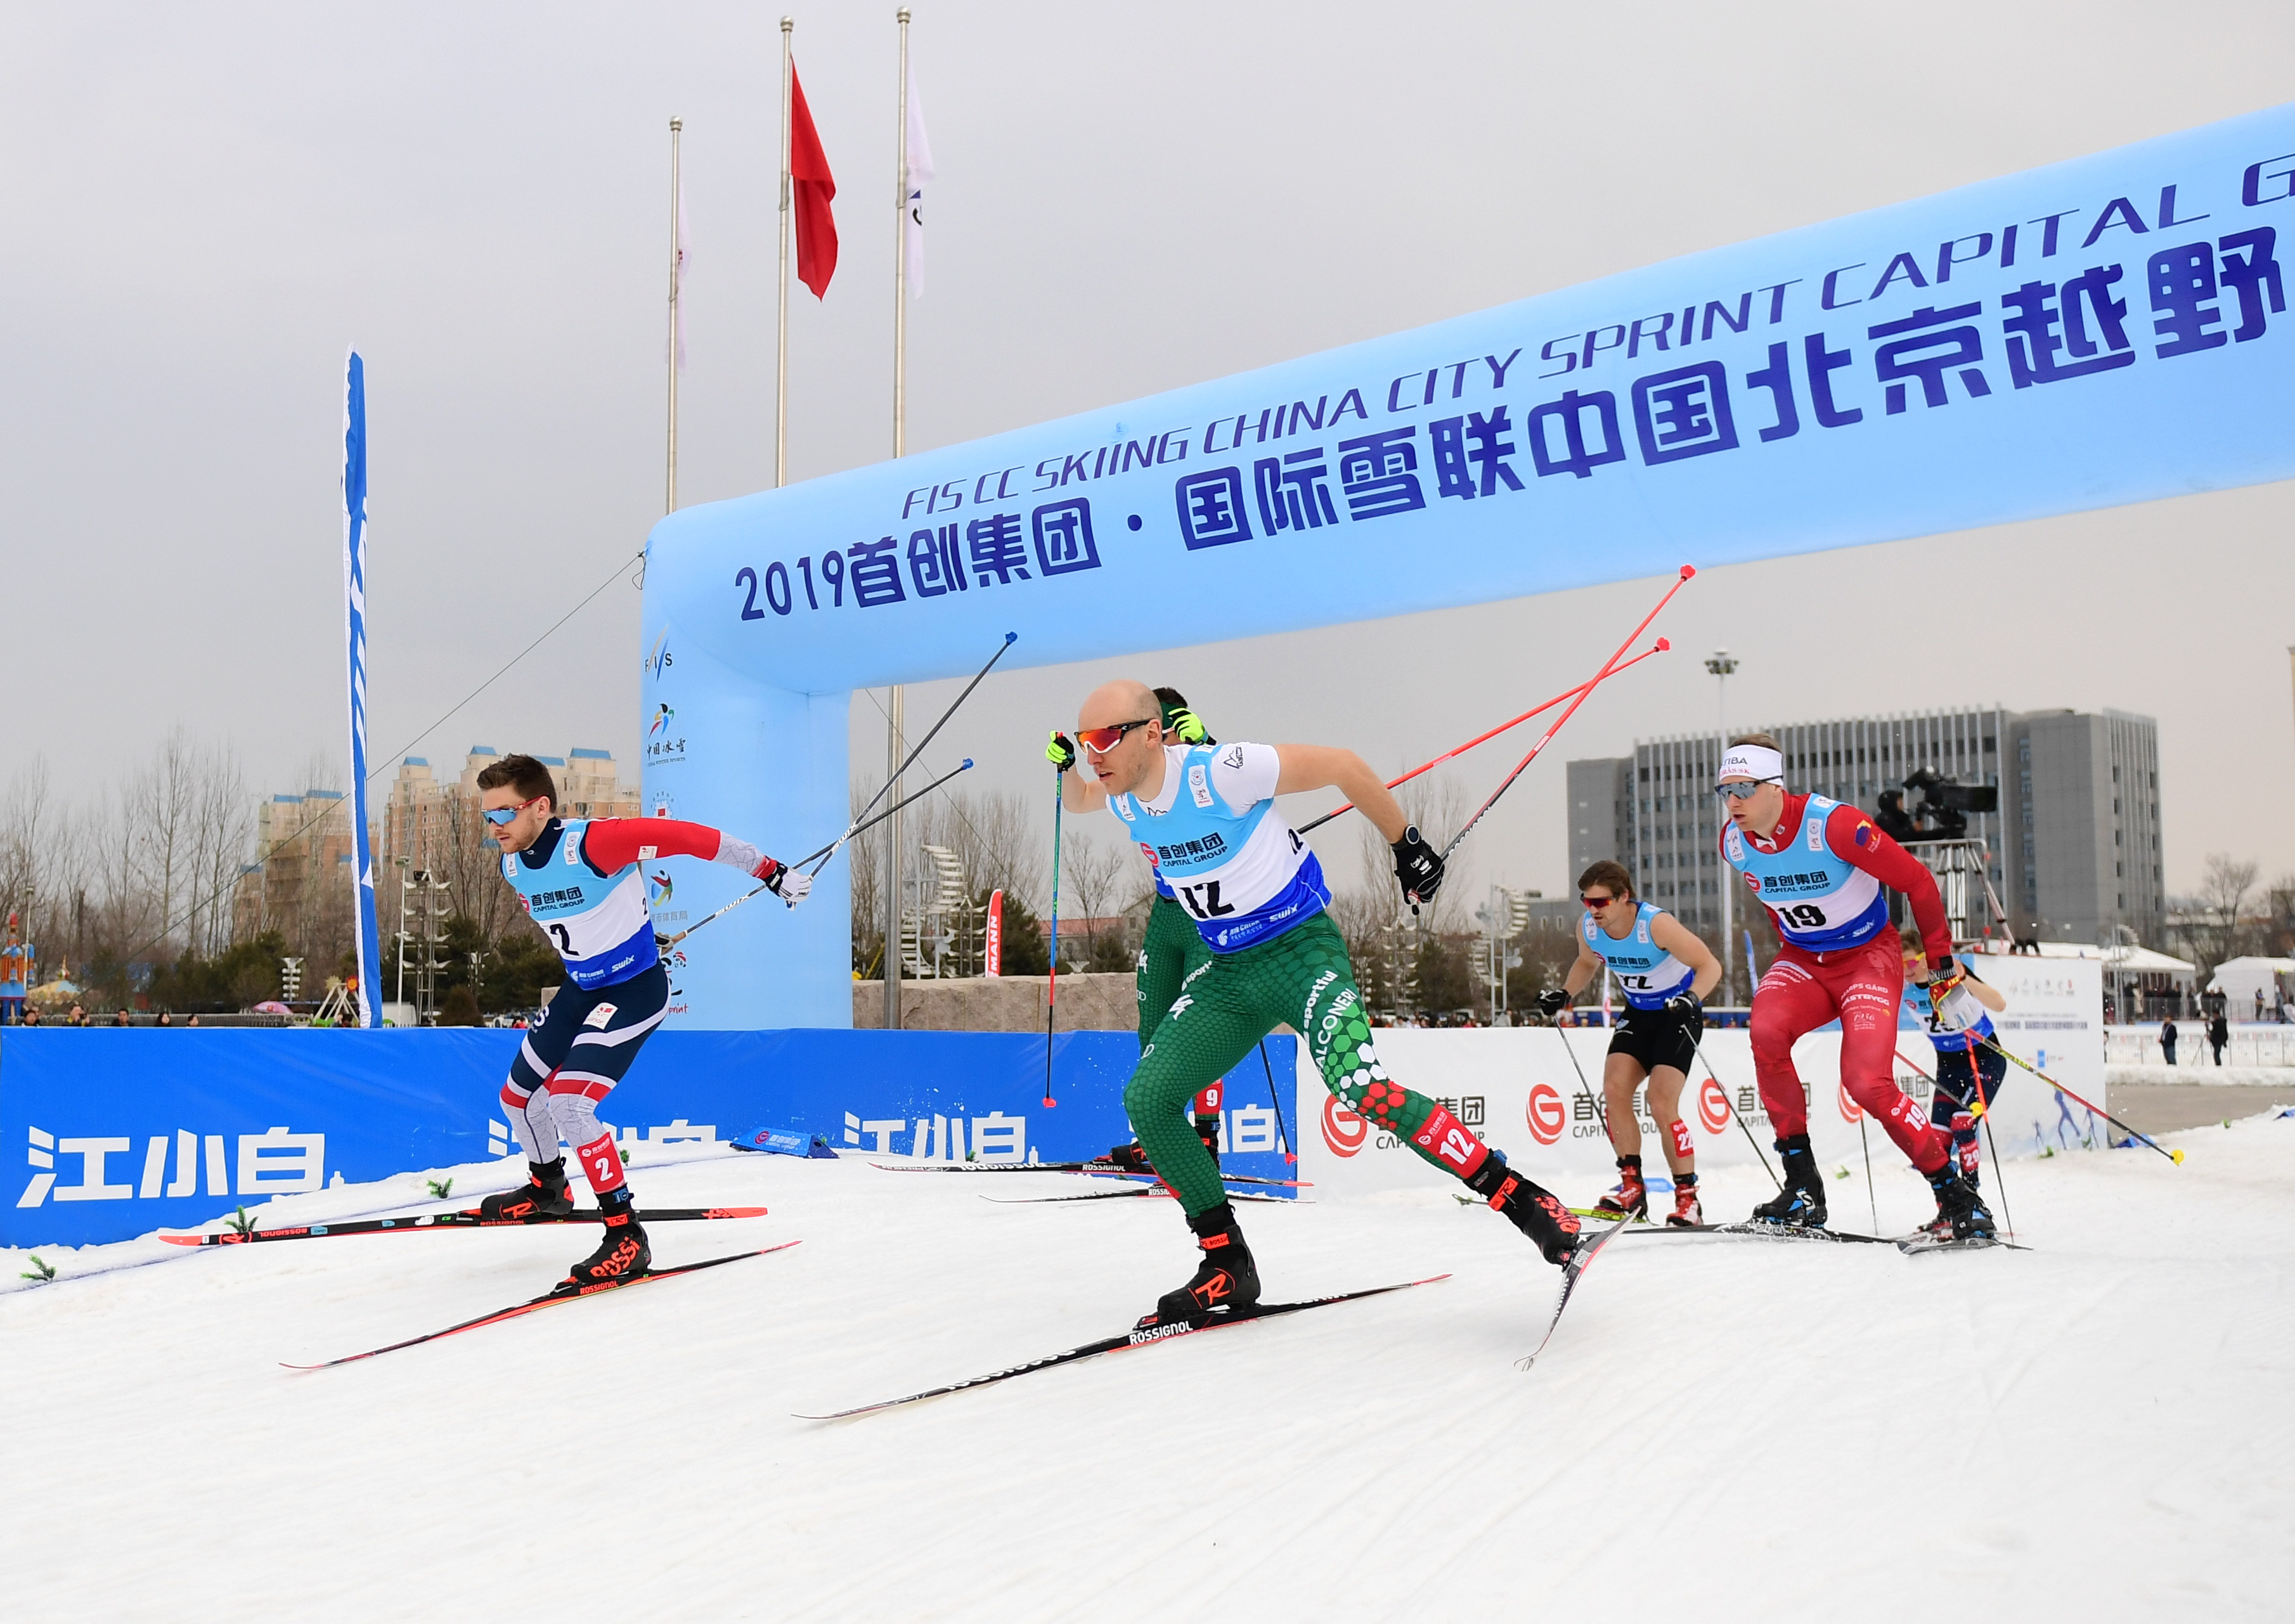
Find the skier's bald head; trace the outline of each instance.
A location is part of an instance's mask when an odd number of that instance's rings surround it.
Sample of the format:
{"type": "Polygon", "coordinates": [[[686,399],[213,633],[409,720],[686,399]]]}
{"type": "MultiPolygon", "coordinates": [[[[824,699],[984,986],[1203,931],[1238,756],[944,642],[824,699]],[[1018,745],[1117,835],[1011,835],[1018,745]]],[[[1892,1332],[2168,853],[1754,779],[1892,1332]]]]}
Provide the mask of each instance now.
{"type": "Polygon", "coordinates": [[[1119,679],[1103,684],[1088,695],[1080,710],[1078,725],[1082,728],[1109,726],[1147,719],[1161,720],[1161,706],[1150,687],[1135,680],[1119,679]]]}

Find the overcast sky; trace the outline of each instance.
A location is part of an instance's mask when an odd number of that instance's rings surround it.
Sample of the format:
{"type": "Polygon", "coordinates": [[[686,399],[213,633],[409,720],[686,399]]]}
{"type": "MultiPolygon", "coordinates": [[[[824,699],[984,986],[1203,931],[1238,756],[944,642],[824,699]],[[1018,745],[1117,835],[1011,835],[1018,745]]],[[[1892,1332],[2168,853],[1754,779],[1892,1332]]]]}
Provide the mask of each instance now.
{"type": "MultiPolygon", "coordinates": [[[[313,751],[343,754],[339,420],[345,346],[367,357],[372,447],[372,746],[458,763],[466,747],[610,748],[635,771],[638,593],[617,583],[513,673],[437,732],[421,730],[637,551],[662,502],[668,118],[682,116],[691,233],[680,496],[706,502],[772,484],[777,12],[759,5],[488,5],[5,6],[0,23],[0,634],[8,669],[0,777],[43,753],[61,791],[92,795],[176,724],[240,751],[258,789],[289,789],[313,751]]],[[[941,179],[929,196],[928,294],[911,306],[910,448],[931,447],[1281,360],[1703,249],[2259,109],[2288,97],[2295,10],[2283,4],[2090,4],[1488,5],[921,4],[912,47],[941,179]]],[[[1712,647],[1737,651],[1732,720],[1788,721],[1968,704],[2131,709],[2160,719],[2168,884],[2188,890],[2212,850],[2295,868],[2291,486],[2283,485],[1706,573],[1660,626],[1679,647],[1591,701],[1471,846],[1476,879],[1563,888],[1562,761],[1713,723],[1712,647]]],[[[1638,583],[992,680],[934,756],[976,755],[980,785],[1049,796],[1039,742],[1091,683],[1118,671],[1183,687],[1224,736],[1343,742],[1399,769],[1590,673],[1660,589],[1638,583]]],[[[791,472],[804,479],[889,454],[894,8],[844,1],[797,11],[797,62],[837,180],[844,257],[824,305],[797,290],[790,318],[791,472]]],[[[867,696],[854,705],[855,764],[881,760],[882,721],[867,696]]],[[[1529,742],[1459,774],[1478,799],[1529,742]]],[[[809,845],[834,831],[756,831],[766,845],[809,845]]]]}

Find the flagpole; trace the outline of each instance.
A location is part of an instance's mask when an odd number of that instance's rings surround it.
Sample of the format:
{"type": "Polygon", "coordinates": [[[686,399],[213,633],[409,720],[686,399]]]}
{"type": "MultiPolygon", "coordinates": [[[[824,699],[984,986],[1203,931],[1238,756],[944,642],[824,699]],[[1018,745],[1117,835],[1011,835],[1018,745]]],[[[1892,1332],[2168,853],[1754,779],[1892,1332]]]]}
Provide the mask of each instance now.
{"type": "Polygon", "coordinates": [[[669,313],[666,512],[674,512],[677,507],[678,409],[681,257],[680,224],[681,187],[680,149],[682,118],[670,119],[672,171],[670,233],[671,237],[669,313]]]}
{"type": "MultiPolygon", "coordinates": [[[[907,106],[909,10],[904,6],[896,12],[899,34],[895,194],[893,451],[896,459],[904,454],[905,426],[905,227],[908,202],[907,106]]],[[[902,823],[896,810],[888,822],[885,911],[886,951],[884,956],[884,1028],[890,1031],[902,1028],[901,969],[902,887],[901,880],[902,823]]],[[[894,684],[889,690],[887,765],[893,777],[889,794],[896,808],[902,792],[897,769],[904,753],[903,730],[904,696],[902,686],[894,684]]]]}
{"type": "Polygon", "coordinates": [[[780,20],[782,41],[781,86],[776,406],[776,488],[787,484],[787,360],[789,255],[791,224],[792,38],[794,18],[786,15],[780,20]]]}

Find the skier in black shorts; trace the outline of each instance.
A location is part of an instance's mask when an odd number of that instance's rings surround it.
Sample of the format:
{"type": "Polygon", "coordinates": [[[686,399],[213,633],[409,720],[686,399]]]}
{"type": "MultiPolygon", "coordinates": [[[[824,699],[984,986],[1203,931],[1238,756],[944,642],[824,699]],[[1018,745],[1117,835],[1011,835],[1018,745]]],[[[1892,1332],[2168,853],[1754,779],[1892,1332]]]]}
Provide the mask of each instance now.
{"type": "Polygon", "coordinates": [[[1540,995],[1541,1011],[1556,1018],[1606,964],[1621,986],[1629,1007],[1609,1047],[1603,1078],[1607,1127],[1621,1174],[1620,1183],[1596,1204],[1598,1214],[1647,1218],[1648,1202],[1642,1170],[1640,1128],[1632,1106],[1635,1091],[1647,1079],[1647,1102],[1671,1173],[1676,1200],[1666,1223],[1686,1227],[1703,1222],[1692,1137],[1679,1113],[1679,1100],[1703,1032],[1703,999],[1719,982],[1721,968],[1710,949],[1670,912],[1638,900],[1629,873],[1621,864],[1607,860],[1591,865],[1578,881],[1583,908],[1578,955],[1561,987],[1540,995]]]}

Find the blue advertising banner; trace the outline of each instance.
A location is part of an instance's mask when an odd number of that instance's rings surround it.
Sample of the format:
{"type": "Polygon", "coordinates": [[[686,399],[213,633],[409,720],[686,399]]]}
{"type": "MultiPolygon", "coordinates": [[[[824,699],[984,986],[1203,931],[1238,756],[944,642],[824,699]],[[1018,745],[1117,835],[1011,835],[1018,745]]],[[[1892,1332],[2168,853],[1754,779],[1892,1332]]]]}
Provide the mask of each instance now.
{"type": "MultiPolygon", "coordinates": [[[[24,1147],[20,1171],[0,1189],[0,1245],[81,1245],[200,1225],[270,1197],[514,1154],[517,1146],[498,1114],[498,1092],[521,1035],[514,1031],[9,1030],[0,1033],[0,1146],[24,1147]]],[[[1054,1044],[1058,1106],[1043,1108],[1043,1040],[1025,1034],[792,1030],[747,1032],[661,1032],[600,1110],[625,1147],[727,1140],[766,1126],[820,1137],[843,1154],[1020,1163],[1089,1159],[1131,1138],[1121,1096],[1139,1053],[1131,1032],[1064,1032],[1054,1044]]],[[[1231,1171],[1286,1179],[1275,1113],[1254,1056],[1227,1105],[1223,1160],[1231,1171]]],[[[1267,1040],[1286,1123],[1295,1123],[1295,1039],[1267,1040]]],[[[642,1151],[633,1176],[642,1204],[642,1151]]]]}
{"type": "MultiPolygon", "coordinates": [[[[844,826],[847,690],[969,672],[1009,630],[1020,633],[1008,665],[1074,661],[1532,594],[1677,570],[1949,531],[2295,476],[2295,335],[2276,232],[2295,221],[2295,105],[1707,252],[1157,396],[667,516],[652,531],[644,589],[646,798],[686,816],[808,844],[844,826]]],[[[792,919],[733,916],[696,955],[679,1018],[710,1026],[849,1023],[848,929],[840,890],[792,919]]]]}

